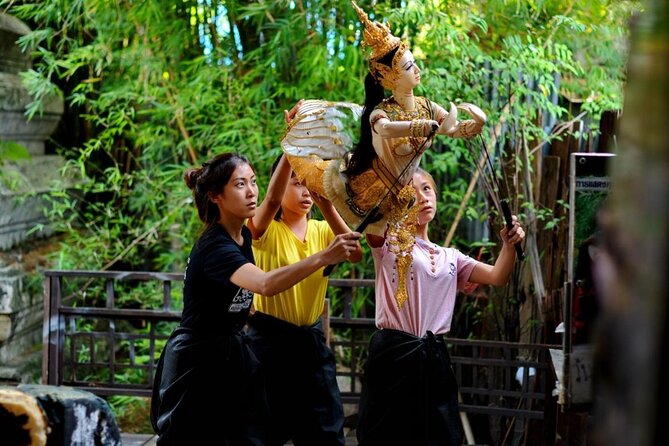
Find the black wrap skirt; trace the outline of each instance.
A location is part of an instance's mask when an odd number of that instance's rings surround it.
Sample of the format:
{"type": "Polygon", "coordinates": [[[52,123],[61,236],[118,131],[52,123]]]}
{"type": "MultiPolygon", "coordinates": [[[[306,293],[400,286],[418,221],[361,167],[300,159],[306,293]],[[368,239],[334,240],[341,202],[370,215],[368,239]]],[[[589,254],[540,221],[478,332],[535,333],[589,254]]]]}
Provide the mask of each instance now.
{"type": "Polygon", "coordinates": [[[391,329],[383,329],[374,333],[370,341],[369,354],[364,375],[357,433],[360,446],[424,445],[457,446],[462,444],[463,432],[458,412],[457,385],[444,339],[429,332],[422,337],[391,329]]]}
{"type": "Polygon", "coordinates": [[[161,355],[154,381],[151,409],[151,419],[153,427],[158,436],[158,445],[264,445],[266,441],[265,434],[268,418],[268,411],[264,388],[264,381],[259,368],[259,363],[249,346],[247,336],[241,331],[230,330],[224,334],[198,331],[179,326],[171,335],[161,355]]]}
{"type": "Polygon", "coordinates": [[[297,446],[344,446],[344,414],[339,390],[336,379],[336,365],[334,355],[326,344],[325,336],[320,321],[311,326],[297,326],[257,311],[249,320],[248,334],[254,352],[261,362],[266,378],[266,392],[271,411],[270,434],[270,446],[284,445],[290,439],[297,446]]]}

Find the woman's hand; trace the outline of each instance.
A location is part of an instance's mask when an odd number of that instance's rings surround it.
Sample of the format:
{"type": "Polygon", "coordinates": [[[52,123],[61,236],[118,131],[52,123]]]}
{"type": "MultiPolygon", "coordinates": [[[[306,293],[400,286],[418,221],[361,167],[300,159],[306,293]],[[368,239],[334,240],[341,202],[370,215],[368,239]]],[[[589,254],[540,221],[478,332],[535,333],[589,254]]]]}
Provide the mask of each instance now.
{"type": "Polygon", "coordinates": [[[305,99],[302,99],[289,110],[284,110],[284,117],[286,124],[290,123],[293,120],[297,113],[299,108],[303,103],[305,99]]]}
{"type": "Polygon", "coordinates": [[[512,215],[512,229],[507,229],[506,224],[500,232],[500,235],[504,243],[508,245],[513,245],[522,241],[525,237],[525,233],[524,229],[520,225],[516,215],[512,215]]]}
{"type": "Polygon", "coordinates": [[[512,228],[508,230],[506,226],[500,231],[500,235],[504,243],[499,255],[496,260],[494,265],[478,262],[477,263],[470,275],[469,281],[474,283],[498,286],[502,286],[508,283],[509,278],[513,270],[516,258],[516,252],[513,245],[522,241],[525,237],[525,233],[522,227],[518,224],[517,216],[512,215],[512,228]]]}
{"type": "Polygon", "coordinates": [[[335,238],[323,252],[325,257],[324,258],[327,264],[333,264],[340,263],[349,259],[349,258],[353,252],[360,249],[359,240],[361,238],[361,234],[357,232],[348,232],[350,233],[339,234],[335,238]]]}
{"type": "MultiPolygon", "coordinates": [[[[352,232],[346,223],[341,217],[332,203],[325,198],[317,194],[311,194],[312,199],[319,208],[328,224],[335,235],[340,234],[348,233],[352,232]]],[[[356,248],[350,254],[347,260],[353,263],[359,262],[362,258],[362,248],[358,242],[356,248]]]]}

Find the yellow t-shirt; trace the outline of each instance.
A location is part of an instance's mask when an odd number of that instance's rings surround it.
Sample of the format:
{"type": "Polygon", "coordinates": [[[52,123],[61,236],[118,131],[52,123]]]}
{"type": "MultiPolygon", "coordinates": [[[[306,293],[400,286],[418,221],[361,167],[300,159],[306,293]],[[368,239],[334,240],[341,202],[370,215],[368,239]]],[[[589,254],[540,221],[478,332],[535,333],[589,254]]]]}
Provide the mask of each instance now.
{"type": "MultiPolygon", "coordinates": [[[[297,237],[288,226],[281,221],[272,220],[264,234],[257,240],[253,240],[253,249],[256,265],[264,271],[270,271],[279,267],[295,263],[326,248],[335,237],[327,222],[309,219],[304,242],[297,237]]],[[[321,268],[291,288],[274,296],[269,297],[255,294],[254,303],[256,310],[299,326],[312,325],[322,313],[328,281],[323,275],[321,268]]]]}

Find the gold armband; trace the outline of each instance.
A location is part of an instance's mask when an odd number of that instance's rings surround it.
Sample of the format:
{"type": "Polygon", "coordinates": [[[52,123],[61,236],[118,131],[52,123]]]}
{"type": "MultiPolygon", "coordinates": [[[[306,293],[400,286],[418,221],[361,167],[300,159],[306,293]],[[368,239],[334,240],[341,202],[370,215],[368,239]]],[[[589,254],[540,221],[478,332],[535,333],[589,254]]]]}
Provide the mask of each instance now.
{"type": "Polygon", "coordinates": [[[425,120],[419,119],[415,120],[412,120],[410,124],[410,136],[415,137],[423,137],[424,135],[424,126],[425,120]]]}

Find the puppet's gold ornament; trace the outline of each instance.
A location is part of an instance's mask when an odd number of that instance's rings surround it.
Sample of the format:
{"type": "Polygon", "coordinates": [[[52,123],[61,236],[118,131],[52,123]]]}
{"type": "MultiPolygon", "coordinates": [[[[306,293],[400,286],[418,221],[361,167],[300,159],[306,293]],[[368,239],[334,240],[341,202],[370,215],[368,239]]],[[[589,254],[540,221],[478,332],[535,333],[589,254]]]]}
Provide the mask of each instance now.
{"type": "Polygon", "coordinates": [[[394,94],[375,104],[368,114],[372,130],[367,127],[366,144],[361,143],[354,149],[352,130],[359,125],[359,121],[364,112],[363,107],[352,103],[311,100],[304,101],[281,141],[282,148],[299,180],[313,193],[329,200],[350,227],[355,228],[378,206],[378,218],[365,228],[366,233],[394,238],[398,245],[393,249],[397,251],[399,284],[396,298],[400,307],[406,298],[406,275],[412,263],[412,239],[415,228],[411,215],[411,201],[404,194],[415,197],[410,182],[423,154],[430,146],[435,133],[457,138],[472,137],[480,133],[487,119],[481,108],[465,103],[456,106],[452,102],[448,111],[439,105],[423,97],[413,97],[413,90],[406,91],[407,76],[400,76],[405,69],[399,66],[402,59],[415,74],[415,84],[420,83],[420,70],[414,60],[408,60],[409,48],[401,39],[393,35],[387,25],[370,19],[364,11],[352,2],[363,26],[363,46],[368,52],[369,71],[375,82],[394,94]],[[351,174],[349,162],[351,155],[362,150],[371,154],[369,165],[351,174]],[[464,110],[472,119],[458,121],[458,109],[464,110]],[[406,90],[398,90],[401,79],[406,90]]]}

